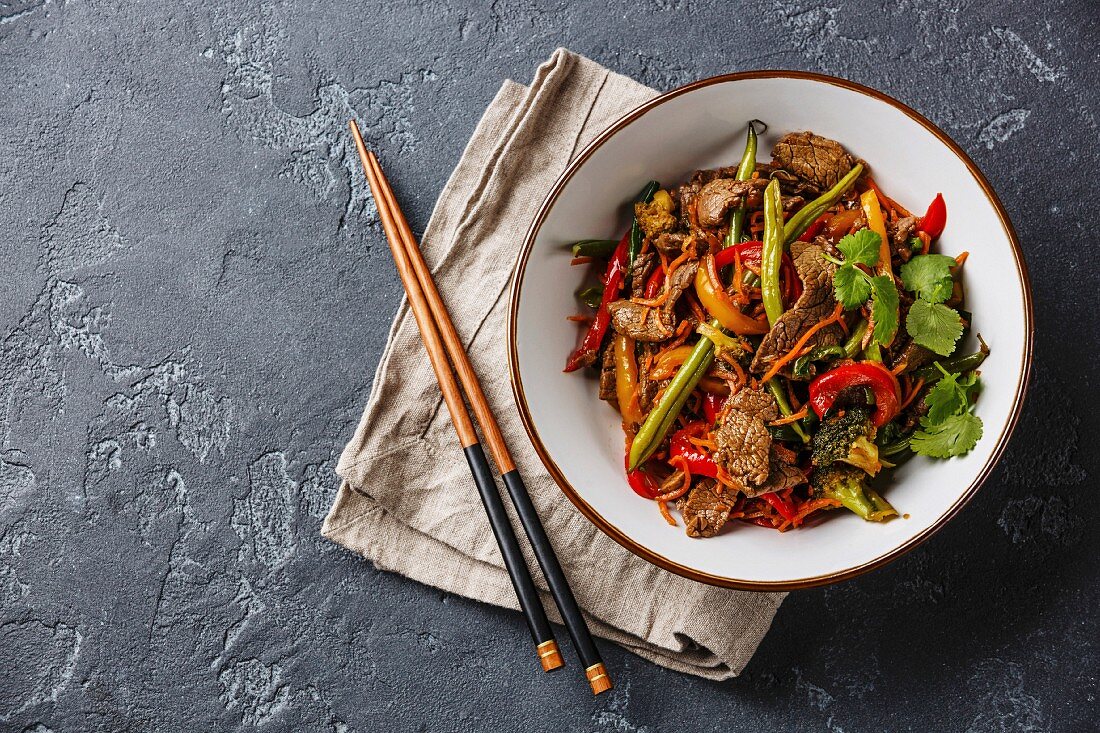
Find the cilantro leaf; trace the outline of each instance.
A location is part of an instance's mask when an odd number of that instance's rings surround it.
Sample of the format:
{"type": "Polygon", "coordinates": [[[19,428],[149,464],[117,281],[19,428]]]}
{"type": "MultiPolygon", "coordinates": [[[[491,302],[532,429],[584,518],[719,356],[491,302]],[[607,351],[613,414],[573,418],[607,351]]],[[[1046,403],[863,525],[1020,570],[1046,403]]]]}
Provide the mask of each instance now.
{"type": "Polygon", "coordinates": [[[886,345],[890,344],[896,334],[898,326],[898,318],[899,296],[892,277],[888,275],[881,275],[870,278],[870,283],[872,291],[872,303],[871,316],[874,323],[873,337],[878,344],[886,345]]]}
{"type": "Polygon", "coordinates": [[[905,323],[907,331],[916,343],[942,356],[949,356],[953,351],[956,343],[963,331],[963,324],[958,312],[939,303],[932,303],[919,298],[911,306],[905,323]]]}
{"type": "Polygon", "coordinates": [[[851,264],[857,263],[872,267],[879,263],[881,238],[875,231],[865,228],[852,234],[846,235],[837,243],[837,249],[844,254],[846,263],[851,264]]]}
{"type": "Polygon", "coordinates": [[[981,419],[968,411],[948,417],[941,422],[934,422],[928,417],[922,418],[920,422],[921,427],[911,435],[910,446],[913,451],[919,454],[935,458],[945,458],[962,455],[970,451],[982,436],[983,428],[981,419]]]}
{"type": "Polygon", "coordinates": [[[849,264],[841,265],[836,271],[833,280],[837,298],[846,310],[850,310],[859,306],[868,300],[871,293],[871,285],[866,274],[854,266],[849,264]]]}
{"type": "Polygon", "coordinates": [[[959,384],[958,374],[950,374],[945,376],[930,389],[924,400],[928,407],[927,420],[932,424],[937,424],[956,414],[966,411],[970,404],[968,392],[959,384]]]}
{"type": "Polygon", "coordinates": [[[951,267],[955,265],[955,260],[949,256],[938,254],[927,254],[914,257],[901,266],[899,273],[905,289],[917,293],[920,297],[933,303],[942,303],[951,297],[953,286],[951,267]]]}

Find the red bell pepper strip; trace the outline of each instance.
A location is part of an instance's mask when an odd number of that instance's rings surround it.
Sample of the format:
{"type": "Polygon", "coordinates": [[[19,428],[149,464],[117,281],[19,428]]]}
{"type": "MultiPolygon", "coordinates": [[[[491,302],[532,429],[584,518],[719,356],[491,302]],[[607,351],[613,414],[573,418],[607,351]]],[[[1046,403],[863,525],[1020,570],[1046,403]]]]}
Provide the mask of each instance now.
{"type": "Polygon", "coordinates": [[[728,398],[727,396],[709,392],[705,394],[703,402],[703,410],[706,420],[709,425],[714,425],[728,398]]]}
{"type": "Polygon", "coordinates": [[[658,265],[648,279],[644,289],[643,297],[647,299],[653,299],[659,294],[664,282],[664,269],[663,265],[658,265]]]}
{"type": "MultiPolygon", "coordinates": [[[[732,265],[738,257],[741,261],[742,265],[750,269],[760,270],[762,255],[762,241],[749,241],[723,249],[715,255],[715,267],[719,269],[732,265]]],[[[785,251],[782,258],[781,271],[784,281],[783,295],[787,305],[791,305],[801,295],[803,288],[792,259],[785,251]]]]}
{"type": "Polygon", "coordinates": [[[564,372],[571,372],[591,364],[604,339],[610,323],[609,304],[617,298],[624,279],[627,253],[630,240],[629,231],[620,241],[609,262],[603,280],[604,290],[600,305],[594,318],[577,349],[569,356],[564,372]]]}
{"type": "Polygon", "coordinates": [[[803,242],[810,242],[822,231],[826,224],[833,216],[829,214],[823,214],[810,225],[807,229],[798,239],[803,242]]]}
{"type": "Polygon", "coordinates": [[[927,234],[931,240],[937,239],[942,233],[945,227],[947,218],[947,211],[945,201],[941,193],[939,193],[931,203],[921,220],[919,229],[927,234]]]}
{"type": "Polygon", "coordinates": [[[753,269],[759,269],[761,260],[762,242],[758,241],[750,241],[724,248],[715,254],[715,266],[720,269],[734,264],[735,260],[739,257],[743,265],[753,269]]]}
{"type": "Polygon", "coordinates": [[[654,478],[642,467],[630,471],[628,467],[629,461],[629,454],[628,452],[625,461],[627,469],[626,474],[629,485],[634,492],[643,498],[653,500],[660,494],[660,487],[654,478]]]}
{"type": "Polygon", "coordinates": [[[872,422],[877,426],[881,426],[890,421],[900,411],[900,390],[896,377],[883,366],[876,362],[864,361],[840,366],[819,376],[812,381],[809,388],[809,402],[818,416],[823,417],[832,406],[841,392],[851,387],[866,386],[870,388],[875,396],[876,407],[872,422]]]}
{"type": "Polygon", "coordinates": [[[793,522],[797,517],[797,512],[792,503],[780,496],[774,492],[760,495],[765,500],[785,519],[789,522],[793,522]]]}
{"type": "Polygon", "coordinates": [[[689,437],[705,431],[707,426],[702,421],[689,424],[672,435],[669,451],[670,458],[679,456],[684,459],[692,475],[703,475],[713,478],[717,478],[717,466],[713,459],[690,442],[689,437]]]}

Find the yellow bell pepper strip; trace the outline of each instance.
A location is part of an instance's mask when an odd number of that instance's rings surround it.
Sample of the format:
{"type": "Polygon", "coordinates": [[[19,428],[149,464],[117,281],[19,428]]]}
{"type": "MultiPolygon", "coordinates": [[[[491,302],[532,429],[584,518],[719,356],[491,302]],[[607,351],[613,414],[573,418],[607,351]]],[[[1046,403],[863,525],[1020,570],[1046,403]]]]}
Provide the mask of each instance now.
{"type": "Polygon", "coordinates": [[[704,309],[723,327],[741,335],[759,335],[767,332],[768,324],[744,314],[730,299],[723,289],[715,286],[714,277],[716,268],[712,256],[708,255],[698,269],[695,278],[695,290],[704,309]]]}
{"type": "Polygon", "coordinates": [[[784,226],[784,239],[787,244],[792,242],[805,232],[807,228],[838,201],[855,182],[864,170],[862,164],[856,164],[835,186],[807,204],[790,218],[784,226]]]}
{"type": "Polygon", "coordinates": [[[764,226],[760,273],[762,298],[769,324],[773,326],[784,311],[780,284],[780,270],[785,243],[784,238],[783,215],[780,187],[777,179],[772,179],[765,190],[763,199],[764,211],[764,226]]]}
{"type": "Polygon", "coordinates": [[[886,231],[885,222],[878,197],[873,189],[869,189],[860,196],[861,207],[867,220],[869,229],[880,236],[880,253],[878,267],[879,274],[892,276],[891,255],[888,236],[886,231]]]}
{"type": "Polygon", "coordinates": [[[636,397],[636,386],[638,382],[638,368],[635,355],[635,343],[633,339],[626,336],[616,334],[613,341],[616,384],[616,395],[623,421],[629,424],[638,424],[644,418],[636,397]]]}
{"type": "Polygon", "coordinates": [[[650,370],[650,378],[660,381],[672,377],[690,356],[694,347],[685,344],[664,352],[657,358],[650,370]]]}

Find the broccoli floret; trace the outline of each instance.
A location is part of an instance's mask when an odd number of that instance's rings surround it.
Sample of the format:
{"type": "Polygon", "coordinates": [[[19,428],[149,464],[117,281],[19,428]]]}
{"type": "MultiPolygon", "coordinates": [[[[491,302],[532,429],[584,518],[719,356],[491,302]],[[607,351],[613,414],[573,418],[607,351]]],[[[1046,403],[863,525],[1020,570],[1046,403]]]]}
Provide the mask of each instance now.
{"type": "Polygon", "coordinates": [[[658,194],[664,193],[664,196],[654,195],[654,200],[648,203],[640,202],[635,204],[635,216],[638,223],[648,237],[655,237],[662,233],[671,231],[675,228],[677,221],[672,214],[672,202],[667,193],[659,191],[658,194]]]}
{"type": "Polygon", "coordinates": [[[882,521],[899,513],[883,498],[866,484],[866,476],[860,469],[843,463],[835,463],[829,466],[815,469],[811,477],[811,484],[815,495],[834,499],[840,501],[842,505],[868,521],[882,521]]]}
{"type": "Polygon", "coordinates": [[[851,406],[846,409],[828,413],[814,434],[811,445],[812,450],[811,459],[815,467],[827,467],[837,462],[844,462],[860,468],[873,477],[882,468],[878,448],[874,442],[876,429],[871,419],[871,410],[863,406],[851,406]]]}

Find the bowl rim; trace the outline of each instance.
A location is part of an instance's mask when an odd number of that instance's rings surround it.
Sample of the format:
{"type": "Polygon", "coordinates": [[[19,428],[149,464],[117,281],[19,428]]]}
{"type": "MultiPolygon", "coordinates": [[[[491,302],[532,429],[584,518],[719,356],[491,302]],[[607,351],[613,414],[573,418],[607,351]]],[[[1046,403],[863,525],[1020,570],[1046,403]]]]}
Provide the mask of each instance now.
{"type": "Polygon", "coordinates": [[[513,269],[510,285],[507,334],[509,374],[513,393],[522,423],[538,456],[562,491],[583,515],[605,534],[636,555],[670,572],[706,584],[750,591],[785,591],[817,587],[853,578],[883,566],[919,546],[945,525],[967,505],[998,463],[1019,420],[1032,369],[1034,337],[1034,314],[1031,282],[1018,237],[1003,205],[983,173],[958,144],[940,128],[909,106],[878,90],[843,78],[812,72],[779,69],[737,72],[704,78],[659,95],[624,114],[593,139],[568,165],[547,194],[529,228],[513,269]],[[1025,325],[1023,362],[1009,418],[990,456],[973,481],[935,522],[921,532],[883,554],[859,565],[831,573],[785,581],[754,581],[715,575],[682,565],[640,544],[603,518],[568,481],[545,447],[530,414],[520,374],[517,346],[517,316],[524,273],[535,241],[547,215],[564,188],[588,158],[614,135],[650,110],[682,95],[711,85],[735,81],[774,78],[806,80],[840,87],[885,102],[914,120],[936,137],[958,157],[974,177],[994,209],[1010,242],[1024,299],[1025,325]]]}

